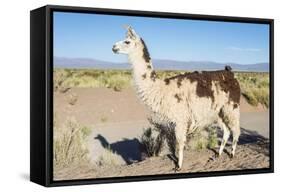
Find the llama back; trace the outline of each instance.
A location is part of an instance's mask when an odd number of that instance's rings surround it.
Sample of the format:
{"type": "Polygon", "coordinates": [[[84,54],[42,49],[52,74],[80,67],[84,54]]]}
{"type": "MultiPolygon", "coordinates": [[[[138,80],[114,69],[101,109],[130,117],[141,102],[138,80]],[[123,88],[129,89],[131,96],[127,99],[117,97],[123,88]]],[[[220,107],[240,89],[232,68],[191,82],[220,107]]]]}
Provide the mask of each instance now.
{"type": "Polygon", "coordinates": [[[240,96],[241,92],[239,82],[235,79],[234,74],[229,66],[225,66],[225,70],[213,71],[204,71],[200,72],[196,71],[191,73],[186,73],[182,74],[169,78],[164,79],[166,85],[175,82],[179,90],[183,86],[187,84],[196,84],[196,95],[200,98],[209,98],[214,103],[216,95],[223,94],[227,95],[228,99],[227,102],[231,103],[237,107],[240,102],[240,96]],[[188,83],[185,82],[188,81],[188,83]]]}

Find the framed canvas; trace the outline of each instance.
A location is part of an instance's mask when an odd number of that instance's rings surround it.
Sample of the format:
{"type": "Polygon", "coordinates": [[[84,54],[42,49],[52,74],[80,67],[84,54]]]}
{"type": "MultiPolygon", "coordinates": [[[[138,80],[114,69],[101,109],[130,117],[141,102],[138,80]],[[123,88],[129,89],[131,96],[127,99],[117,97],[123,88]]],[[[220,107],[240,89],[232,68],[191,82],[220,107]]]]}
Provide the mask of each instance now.
{"type": "Polygon", "coordinates": [[[243,174],[270,173],[274,171],[273,113],[274,109],[273,90],[273,19],[202,15],[91,8],[48,5],[31,11],[31,30],[30,34],[31,46],[31,104],[30,177],[31,181],[46,186],[53,186],[151,180],[234,175],[243,174]]]}

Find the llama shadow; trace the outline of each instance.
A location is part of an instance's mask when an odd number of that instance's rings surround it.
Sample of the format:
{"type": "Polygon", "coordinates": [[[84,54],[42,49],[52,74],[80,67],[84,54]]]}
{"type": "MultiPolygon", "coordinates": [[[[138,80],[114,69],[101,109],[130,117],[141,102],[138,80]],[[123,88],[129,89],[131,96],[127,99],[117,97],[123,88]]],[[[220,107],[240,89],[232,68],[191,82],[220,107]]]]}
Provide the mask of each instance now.
{"type": "Polygon", "coordinates": [[[105,137],[99,134],[93,139],[97,139],[101,144],[103,148],[112,150],[112,152],[117,154],[121,156],[126,163],[127,164],[131,164],[135,162],[140,161],[142,160],[141,145],[141,144],[138,139],[134,138],[135,139],[129,139],[125,138],[121,141],[118,141],[113,143],[109,143],[105,137]]]}
{"type": "Polygon", "coordinates": [[[241,134],[239,138],[239,144],[243,144],[256,143],[268,143],[269,141],[269,139],[261,135],[256,131],[246,130],[248,129],[242,128],[241,129],[241,134]]]}

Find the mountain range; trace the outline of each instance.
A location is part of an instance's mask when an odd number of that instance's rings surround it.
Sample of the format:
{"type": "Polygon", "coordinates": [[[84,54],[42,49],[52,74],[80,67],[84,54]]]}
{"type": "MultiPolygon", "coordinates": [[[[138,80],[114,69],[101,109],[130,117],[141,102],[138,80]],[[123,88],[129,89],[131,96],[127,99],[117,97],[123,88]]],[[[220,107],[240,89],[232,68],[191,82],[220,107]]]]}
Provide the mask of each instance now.
{"type": "MultiPolygon", "coordinates": [[[[223,69],[227,65],[231,66],[233,71],[240,71],[263,72],[269,72],[269,63],[257,63],[249,64],[227,63],[221,63],[209,61],[177,61],[173,60],[153,59],[153,63],[154,69],[159,70],[187,70],[192,71],[196,70],[200,71],[205,70],[219,70],[223,69]]],[[[118,63],[87,58],[74,58],[58,57],[54,57],[54,68],[79,68],[83,69],[87,68],[100,69],[129,69],[130,65],[127,63],[118,63]]]]}

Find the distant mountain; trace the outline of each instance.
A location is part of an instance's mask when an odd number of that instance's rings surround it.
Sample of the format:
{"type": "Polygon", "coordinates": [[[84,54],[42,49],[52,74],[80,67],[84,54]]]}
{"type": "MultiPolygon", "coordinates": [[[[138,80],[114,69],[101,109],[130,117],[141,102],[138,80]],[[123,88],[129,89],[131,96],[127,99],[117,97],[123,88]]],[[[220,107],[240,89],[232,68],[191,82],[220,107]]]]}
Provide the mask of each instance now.
{"type": "Polygon", "coordinates": [[[186,61],[188,62],[183,61],[163,60],[155,60],[154,63],[155,68],[166,69],[192,70],[192,71],[197,70],[201,71],[204,70],[218,70],[223,69],[227,65],[231,66],[234,71],[244,71],[263,72],[268,72],[269,70],[269,64],[267,63],[244,64],[230,63],[220,63],[209,61],[186,61]]]}
{"type": "Polygon", "coordinates": [[[82,58],[72,58],[58,57],[54,57],[54,66],[58,68],[86,68],[105,69],[128,69],[128,64],[126,63],[118,63],[103,61],[94,59],[82,58]]]}
{"type": "MultiPolygon", "coordinates": [[[[153,65],[155,69],[162,70],[189,70],[193,71],[196,70],[200,71],[205,70],[217,70],[224,69],[225,65],[231,66],[234,71],[240,71],[263,72],[269,72],[269,64],[267,63],[243,64],[245,65],[234,63],[220,63],[208,61],[179,61],[169,60],[153,59],[153,65]]],[[[127,63],[117,63],[93,59],[83,58],[72,58],[58,57],[54,57],[54,66],[57,68],[83,68],[106,69],[129,69],[130,65],[127,63]]]]}

